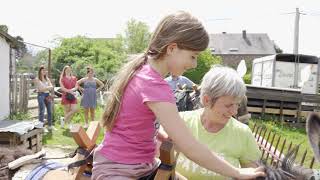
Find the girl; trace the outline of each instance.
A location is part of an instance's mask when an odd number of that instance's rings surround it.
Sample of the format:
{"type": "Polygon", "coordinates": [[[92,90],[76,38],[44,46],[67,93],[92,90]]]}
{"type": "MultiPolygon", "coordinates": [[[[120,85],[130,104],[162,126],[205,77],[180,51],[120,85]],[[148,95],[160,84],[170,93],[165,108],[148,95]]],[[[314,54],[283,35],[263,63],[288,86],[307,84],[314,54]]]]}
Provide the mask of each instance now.
{"type": "Polygon", "coordinates": [[[85,116],[85,126],[83,127],[87,128],[88,126],[88,122],[89,112],[90,110],[90,115],[91,121],[94,121],[95,117],[95,110],[97,103],[97,99],[96,95],[104,86],[104,85],[99,79],[95,78],[94,77],[94,73],[93,68],[88,67],[87,70],[87,77],[80,79],[77,83],[80,90],[83,94],[83,96],[81,100],[81,104],[80,105],[84,108],[85,116]],[[83,88],[79,86],[82,84],[83,84],[83,88]],[[99,87],[98,89],[97,87],[97,83],[99,87]]]}
{"type": "MultiPolygon", "coordinates": [[[[64,107],[64,122],[69,123],[70,123],[72,117],[78,110],[77,107],[77,100],[75,96],[75,90],[77,90],[77,85],[76,87],[77,82],[77,78],[76,77],[72,75],[72,71],[70,66],[66,65],[63,69],[61,74],[59,82],[62,92],[63,90],[61,103],[64,107]]],[[[70,129],[72,125],[70,124],[69,129],[70,129]]]]}
{"type": "MultiPolygon", "coordinates": [[[[44,66],[40,66],[39,70],[38,71],[38,76],[35,80],[36,85],[38,94],[37,98],[39,107],[39,120],[40,122],[44,122],[44,114],[45,108],[47,109],[47,113],[48,127],[49,130],[52,130],[52,114],[51,112],[52,100],[50,97],[50,92],[53,88],[51,82],[47,76],[47,71],[44,66]]],[[[46,128],[45,131],[47,131],[46,128]]]]}
{"type": "Polygon", "coordinates": [[[264,175],[261,168],[256,169],[252,168],[242,169],[234,167],[211,151],[203,144],[199,143],[192,135],[179,115],[171,88],[163,78],[169,73],[178,76],[183,74],[188,69],[197,67],[197,57],[201,51],[206,50],[209,40],[209,36],[201,23],[187,12],[179,12],[166,16],[157,27],[152,37],[145,54],[135,59],[128,62],[117,75],[111,88],[111,95],[108,99],[102,121],[103,125],[107,130],[103,142],[95,151],[94,155],[92,179],[98,180],[105,179],[137,179],[149,175],[158,167],[159,163],[155,158],[157,133],[160,123],[173,141],[179,150],[196,163],[210,170],[226,176],[242,179],[248,179],[264,175]]]}

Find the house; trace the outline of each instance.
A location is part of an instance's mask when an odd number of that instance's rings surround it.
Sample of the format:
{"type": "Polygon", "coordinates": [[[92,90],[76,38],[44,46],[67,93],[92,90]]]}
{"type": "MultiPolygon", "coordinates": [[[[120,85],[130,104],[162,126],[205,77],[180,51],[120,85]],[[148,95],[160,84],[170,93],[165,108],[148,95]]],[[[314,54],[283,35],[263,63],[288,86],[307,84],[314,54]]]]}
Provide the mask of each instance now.
{"type": "Polygon", "coordinates": [[[17,47],[18,43],[16,39],[7,33],[0,30],[0,59],[1,63],[0,70],[0,85],[1,83],[0,90],[1,94],[0,105],[0,120],[2,120],[8,117],[10,113],[10,74],[13,74],[15,71],[15,48],[17,47]]]}
{"type": "Polygon", "coordinates": [[[264,56],[276,54],[274,43],[270,39],[267,34],[263,33],[247,33],[246,30],[243,30],[242,33],[228,33],[224,32],[219,34],[210,34],[210,38],[209,47],[213,55],[221,56],[223,64],[228,65],[233,67],[237,66],[242,59],[246,60],[247,64],[252,62],[253,59],[264,56]]]}

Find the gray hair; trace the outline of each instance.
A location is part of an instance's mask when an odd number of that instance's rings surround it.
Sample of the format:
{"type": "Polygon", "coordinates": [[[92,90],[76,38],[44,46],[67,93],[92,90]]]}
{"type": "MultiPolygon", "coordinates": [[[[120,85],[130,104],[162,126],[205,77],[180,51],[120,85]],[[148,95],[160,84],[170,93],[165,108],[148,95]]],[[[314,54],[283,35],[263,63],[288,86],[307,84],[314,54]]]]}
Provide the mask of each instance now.
{"type": "Polygon", "coordinates": [[[242,79],[238,73],[233,69],[232,68],[220,65],[214,65],[204,76],[201,83],[201,90],[200,99],[202,100],[203,95],[207,95],[211,98],[212,106],[214,103],[219,97],[224,96],[231,96],[242,99],[245,97],[246,91],[246,87],[242,79]]]}

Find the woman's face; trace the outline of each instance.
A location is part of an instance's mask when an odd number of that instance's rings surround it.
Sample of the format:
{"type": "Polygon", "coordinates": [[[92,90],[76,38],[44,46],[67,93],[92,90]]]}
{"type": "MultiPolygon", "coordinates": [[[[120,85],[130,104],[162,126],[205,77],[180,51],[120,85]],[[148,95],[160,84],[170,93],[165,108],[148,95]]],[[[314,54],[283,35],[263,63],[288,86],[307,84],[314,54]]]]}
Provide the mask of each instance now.
{"type": "Polygon", "coordinates": [[[42,69],[41,70],[41,75],[43,76],[47,74],[47,70],[44,68],[42,69]]]}
{"type": "Polygon", "coordinates": [[[210,117],[214,117],[214,122],[219,124],[223,124],[223,125],[227,124],[227,123],[231,117],[237,114],[237,111],[240,103],[240,99],[232,96],[222,96],[218,98],[213,105],[214,106],[207,106],[208,109],[209,107],[210,117]]]}
{"type": "Polygon", "coordinates": [[[65,70],[65,75],[70,75],[71,73],[71,68],[69,67],[68,66],[65,70]]]}
{"type": "Polygon", "coordinates": [[[94,76],[94,73],[92,69],[90,71],[89,69],[87,75],[90,79],[91,78],[94,76]]]}
{"type": "Polygon", "coordinates": [[[198,67],[197,66],[197,58],[200,52],[201,51],[192,51],[188,50],[180,49],[176,46],[171,49],[168,50],[169,52],[166,57],[167,57],[167,60],[169,71],[172,74],[178,76],[182,75],[184,72],[190,69],[198,67]]]}

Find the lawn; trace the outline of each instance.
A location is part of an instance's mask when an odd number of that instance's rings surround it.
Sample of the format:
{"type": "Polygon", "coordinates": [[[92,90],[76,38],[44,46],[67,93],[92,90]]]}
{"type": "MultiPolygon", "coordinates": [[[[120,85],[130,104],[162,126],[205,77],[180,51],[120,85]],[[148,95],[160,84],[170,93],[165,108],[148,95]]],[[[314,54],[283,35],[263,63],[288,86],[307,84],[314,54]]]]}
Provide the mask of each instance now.
{"type": "MultiPolygon", "coordinates": [[[[43,139],[43,144],[48,147],[53,147],[68,148],[68,149],[72,148],[76,148],[76,144],[73,139],[67,126],[64,127],[66,128],[61,128],[60,125],[60,117],[63,117],[63,107],[60,105],[55,105],[55,112],[54,116],[55,126],[56,130],[54,130],[48,133],[44,134],[43,139]]],[[[75,115],[72,119],[72,123],[75,124],[79,124],[84,125],[84,113],[83,109],[79,109],[81,110],[77,113],[75,115]]],[[[94,118],[98,121],[100,120],[103,112],[103,108],[99,106],[96,110],[96,118],[94,118]]],[[[101,142],[103,138],[103,134],[104,130],[102,128],[99,135],[99,136],[97,140],[97,144],[101,142]]]]}

